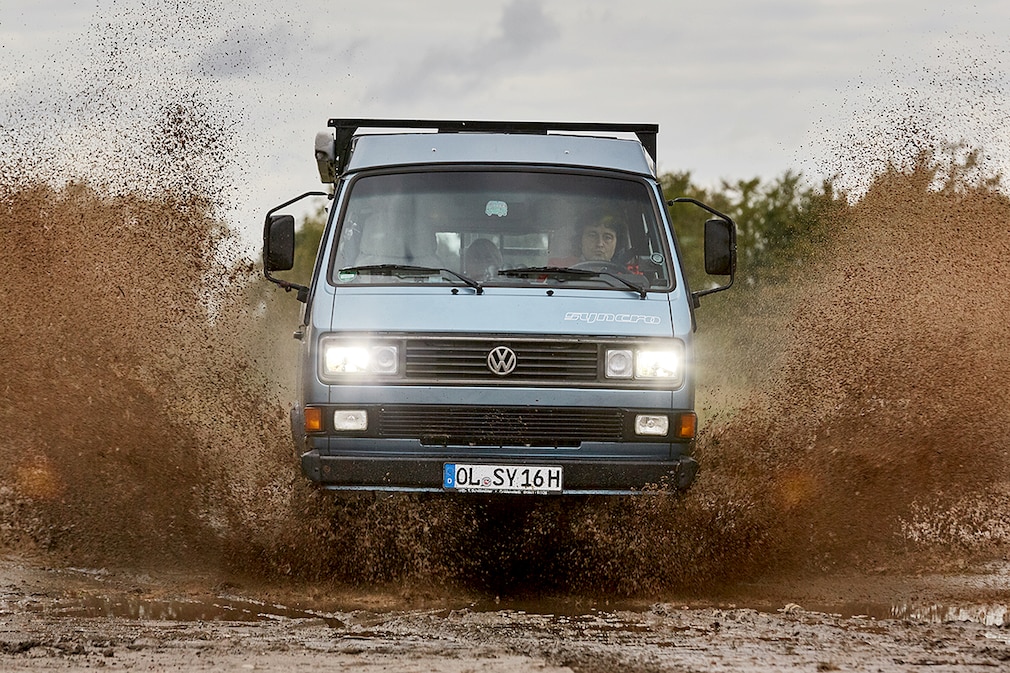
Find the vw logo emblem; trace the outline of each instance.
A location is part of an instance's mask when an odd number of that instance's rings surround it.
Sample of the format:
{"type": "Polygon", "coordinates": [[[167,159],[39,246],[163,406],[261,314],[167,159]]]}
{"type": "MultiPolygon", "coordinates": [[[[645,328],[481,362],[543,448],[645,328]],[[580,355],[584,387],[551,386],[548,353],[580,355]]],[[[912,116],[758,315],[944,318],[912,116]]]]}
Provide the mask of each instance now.
{"type": "Polygon", "coordinates": [[[515,370],[517,363],[517,357],[515,352],[510,348],[506,346],[497,346],[488,353],[487,360],[487,366],[491,372],[500,376],[504,376],[511,373],[515,370]]]}

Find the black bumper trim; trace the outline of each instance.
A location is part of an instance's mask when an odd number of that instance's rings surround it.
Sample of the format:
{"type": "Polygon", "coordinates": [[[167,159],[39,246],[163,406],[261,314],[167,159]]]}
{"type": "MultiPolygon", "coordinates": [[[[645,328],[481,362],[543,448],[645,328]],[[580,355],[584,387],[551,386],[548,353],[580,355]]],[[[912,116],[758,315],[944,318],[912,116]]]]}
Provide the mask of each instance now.
{"type": "Polygon", "coordinates": [[[633,494],[659,487],[687,489],[694,480],[699,466],[692,457],[684,456],[672,461],[564,460],[553,460],[542,458],[487,460],[444,457],[419,457],[325,456],[313,450],[301,455],[302,474],[321,487],[330,490],[369,491],[442,492],[443,464],[452,462],[475,463],[518,463],[523,461],[540,465],[561,465],[564,469],[564,494],[633,494]]]}

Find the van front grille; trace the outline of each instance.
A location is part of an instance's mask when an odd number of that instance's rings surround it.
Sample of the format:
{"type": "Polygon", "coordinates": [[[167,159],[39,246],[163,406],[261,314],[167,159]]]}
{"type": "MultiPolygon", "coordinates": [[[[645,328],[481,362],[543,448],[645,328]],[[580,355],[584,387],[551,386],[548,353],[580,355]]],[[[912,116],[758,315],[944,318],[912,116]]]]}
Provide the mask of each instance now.
{"type": "Polygon", "coordinates": [[[554,446],[577,447],[583,441],[621,441],[623,425],[623,411],[609,409],[510,407],[396,406],[380,408],[377,421],[378,436],[385,438],[416,438],[429,445],[516,446],[554,446]]]}
{"type": "Polygon", "coordinates": [[[438,382],[492,382],[496,385],[561,382],[573,383],[598,381],[598,344],[591,342],[523,339],[513,338],[490,339],[444,338],[407,338],[405,357],[405,374],[408,381],[415,382],[427,381],[438,382]],[[515,353],[515,369],[506,375],[494,373],[488,365],[489,354],[497,347],[506,347],[515,353]]]}

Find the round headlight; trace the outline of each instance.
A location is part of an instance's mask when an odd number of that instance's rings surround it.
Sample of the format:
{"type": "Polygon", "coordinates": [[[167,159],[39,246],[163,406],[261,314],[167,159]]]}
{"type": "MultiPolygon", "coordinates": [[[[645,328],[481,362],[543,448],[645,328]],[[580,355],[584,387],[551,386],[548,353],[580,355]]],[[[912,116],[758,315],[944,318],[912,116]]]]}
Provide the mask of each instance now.
{"type": "Polygon", "coordinates": [[[398,368],[398,350],[396,346],[389,345],[385,346],[375,347],[372,351],[372,371],[376,373],[387,374],[393,374],[397,372],[398,368]]]}
{"type": "Polygon", "coordinates": [[[634,358],[631,350],[621,349],[615,349],[606,351],[606,376],[609,378],[631,378],[634,371],[634,358]]]}

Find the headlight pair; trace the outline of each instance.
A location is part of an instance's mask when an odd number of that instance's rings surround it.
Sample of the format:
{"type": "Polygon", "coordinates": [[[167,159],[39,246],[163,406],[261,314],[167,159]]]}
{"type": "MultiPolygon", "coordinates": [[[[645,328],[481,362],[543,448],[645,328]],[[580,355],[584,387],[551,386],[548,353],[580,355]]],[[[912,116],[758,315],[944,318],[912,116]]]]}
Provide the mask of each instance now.
{"type": "Polygon", "coordinates": [[[684,373],[684,351],[683,342],[674,341],[668,344],[630,348],[607,348],[605,355],[605,377],[612,379],[626,379],[667,381],[675,385],[682,381],[684,373]]]}
{"type": "Polygon", "coordinates": [[[400,350],[398,345],[390,343],[368,344],[349,343],[344,339],[325,339],[320,340],[320,375],[325,380],[337,379],[344,376],[369,375],[396,376],[400,371],[400,350]]]}

